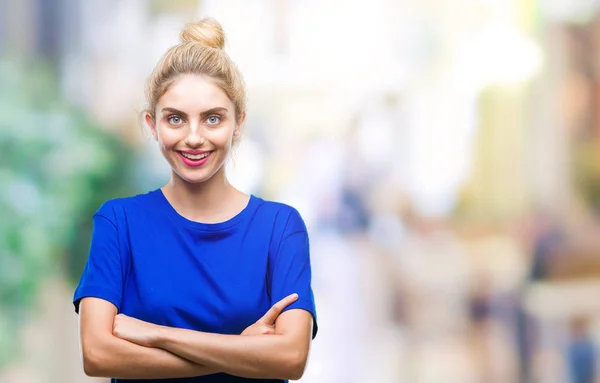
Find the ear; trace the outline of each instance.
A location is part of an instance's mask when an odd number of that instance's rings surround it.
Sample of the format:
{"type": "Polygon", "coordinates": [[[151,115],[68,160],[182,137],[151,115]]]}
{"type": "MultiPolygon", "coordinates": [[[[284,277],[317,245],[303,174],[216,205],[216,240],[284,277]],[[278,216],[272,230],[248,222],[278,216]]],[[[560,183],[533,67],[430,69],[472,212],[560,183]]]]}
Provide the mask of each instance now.
{"type": "Polygon", "coordinates": [[[145,114],[144,118],[146,123],[150,129],[152,133],[154,140],[157,140],[157,133],[154,119],[153,118],[149,112],[145,112],[145,114]]]}
{"type": "Polygon", "coordinates": [[[233,135],[233,138],[237,140],[240,136],[241,135],[241,131],[243,127],[246,117],[246,112],[242,113],[239,120],[236,124],[233,135]]]}

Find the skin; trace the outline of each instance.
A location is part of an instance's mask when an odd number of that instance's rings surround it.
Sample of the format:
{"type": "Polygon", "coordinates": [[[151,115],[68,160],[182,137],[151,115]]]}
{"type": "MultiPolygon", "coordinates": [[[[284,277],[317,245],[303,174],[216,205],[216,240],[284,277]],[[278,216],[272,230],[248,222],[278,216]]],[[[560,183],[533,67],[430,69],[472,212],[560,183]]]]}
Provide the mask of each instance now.
{"type": "MultiPolygon", "coordinates": [[[[302,376],[309,352],[313,321],[310,313],[304,310],[294,309],[281,313],[285,308],[298,299],[297,294],[292,294],[276,304],[260,319],[239,335],[224,335],[160,326],[120,314],[112,303],[98,298],[83,298],[80,305],[80,332],[85,372],[90,376],[113,377],[129,379],[171,378],[199,376],[221,372],[248,378],[298,379],[302,376]]],[[[207,76],[186,74],[179,77],[158,101],[153,116],[147,113],[145,119],[163,155],[172,168],[172,179],[161,190],[178,213],[190,220],[208,223],[222,222],[237,215],[248,203],[250,196],[234,188],[226,179],[224,167],[234,142],[239,137],[245,116],[236,121],[234,105],[224,92],[207,76]],[[210,157],[204,165],[197,167],[187,166],[181,158],[180,152],[191,150],[210,151],[210,157]]]]}

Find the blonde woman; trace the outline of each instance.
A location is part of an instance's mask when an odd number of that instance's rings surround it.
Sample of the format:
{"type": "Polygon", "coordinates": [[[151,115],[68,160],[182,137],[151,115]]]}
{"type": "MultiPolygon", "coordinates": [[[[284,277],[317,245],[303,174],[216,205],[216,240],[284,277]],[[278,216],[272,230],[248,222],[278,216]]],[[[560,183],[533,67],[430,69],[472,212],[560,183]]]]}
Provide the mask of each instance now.
{"type": "Polygon", "coordinates": [[[157,65],[148,81],[145,121],[172,171],[170,182],[159,189],[131,197],[106,201],[94,216],[94,227],[88,261],[74,295],[75,310],[79,313],[84,370],[90,376],[111,377],[113,382],[129,381],[226,382],[278,382],[302,377],[311,341],[317,333],[316,312],[312,290],[308,235],[303,219],[294,208],[240,192],[227,181],[224,167],[233,147],[239,140],[246,113],[246,95],[241,75],[223,49],[225,38],[220,24],[210,18],[196,23],[188,25],[181,34],[181,43],[169,49],[157,65]]]}

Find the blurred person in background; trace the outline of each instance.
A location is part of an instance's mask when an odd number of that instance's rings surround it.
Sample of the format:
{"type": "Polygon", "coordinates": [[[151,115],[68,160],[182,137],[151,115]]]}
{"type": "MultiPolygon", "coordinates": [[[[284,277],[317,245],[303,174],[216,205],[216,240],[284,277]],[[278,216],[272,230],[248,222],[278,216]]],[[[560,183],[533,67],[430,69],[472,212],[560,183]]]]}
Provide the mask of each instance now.
{"type": "Polygon", "coordinates": [[[571,323],[571,340],[568,344],[565,357],[571,377],[573,383],[592,383],[596,382],[596,369],[597,357],[596,346],[591,336],[589,329],[589,318],[582,317],[573,319],[571,323]]]}
{"type": "MultiPolygon", "coordinates": [[[[566,239],[564,229],[561,225],[558,218],[549,212],[541,209],[533,212],[531,219],[531,226],[528,230],[527,239],[531,254],[531,260],[528,264],[528,269],[525,278],[520,287],[520,295],[524,294],[531,284],[548,279],[552,261],[558,248],[564,245],[566,239]]],[[[519,379],[523,382],[529,382],[535,374],[533,367],[535,356],[540,353],[536,350],[540,342],[540,325],[527,311],[522,301],[516,307],[516,323],[515,334],[519,366],[519,379]]]]}
{"type": "Polygon", "coordinates": [[[88,261],[73,298],[76,311],[80,314],[80,330],[84,368],[88,375],[111,377],[115,383],[126,379],[160,381],[183,378],[190,382],[279,381],[298,379],[303,375],[311,342],[317,332],[315,304],[311,284],[311,270],[307,229],[297,210],[285,204],[272,202],[241,192],[228,182],[224,166],[240,136],[246,113],[246,96],[241,74],[224,50],[225,37],[221,25],[213,19],[204,19],[196,24],[189,24],[181,34],[181,43],[171,48],[157,65],[148,82],[145,120],[172,170],[170,182],[162,188],[132,197],[106,201],[94,215],[94,228],[88,261]]]}

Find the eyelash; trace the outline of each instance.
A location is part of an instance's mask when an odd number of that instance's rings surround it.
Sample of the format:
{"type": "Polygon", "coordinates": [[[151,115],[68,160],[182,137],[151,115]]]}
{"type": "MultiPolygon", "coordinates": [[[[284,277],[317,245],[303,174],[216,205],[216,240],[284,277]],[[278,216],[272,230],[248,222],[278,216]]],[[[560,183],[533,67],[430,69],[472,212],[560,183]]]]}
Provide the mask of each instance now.
{"type": "MultiPolygon", "coordinates": [[[[177,115],[172,115],[167,117],[167,120],[170,124],[175,125],[179,125],[184,122],[184,119],[177,115]],[[174,120],[176,118],[180,120],[180,122],[178,123],[172,122],[173,118],[174,120]]],[[[208,124],[211,125],[218,125],[221,121],[222,123],[222,117],[218,115],[212,115],[208,117],[207,116],[206,121],[212,118],[217,118],[218,120],[217,122],[213,124],[208,124]]]]}
{"type": "Polygon", "coordinates": [[[207,121],[212,118],[217,118],[218,120],[218,122],[214,124],[208,124],[211,125],[218,125],[222,120],[221,116],[217,115],[212,115],[206,118],[207,121]]]}
{"type": "Polygon", "coordinates": [[[172,116],[168,116],[167,119],[168,122],[173,125],[177,125],[181,124],[184,120],[180,116],[174,115],[170,115],[172,116]],[[175,123],[171,121],[175,118],[176,118],[180,120],[181,122],[179,123],[175,123]]]}

